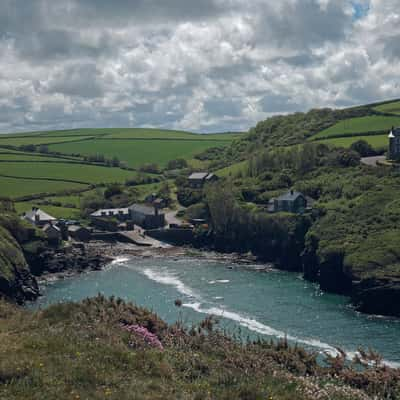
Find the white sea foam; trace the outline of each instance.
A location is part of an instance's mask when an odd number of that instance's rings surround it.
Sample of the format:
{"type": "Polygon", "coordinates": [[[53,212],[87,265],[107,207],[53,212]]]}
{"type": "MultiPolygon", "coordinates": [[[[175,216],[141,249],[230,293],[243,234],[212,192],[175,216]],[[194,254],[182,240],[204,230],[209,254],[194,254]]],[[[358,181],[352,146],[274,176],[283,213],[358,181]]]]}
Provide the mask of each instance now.
{"type": "Polygon", "coordinates": [[[114,259],[111,263],[111,265],[114,265],[123,264],[130,260],[130,258],[128,257],[120,256],[122,257],[118,257],[114,259]]]}
{"type": "MultiPolygon", "coordinates": [[[[201,303],[198,302],[192,303],[183,304],[184,307],[190,308],[200,313],[226,318],[236,322],[252,331],[269,336],[273,336],[281,339],[286,337],[290,341],[319,349],[321,353],[325,353],[334,356],[338,355],[338,350],[334,347],[317,339],[309,338],[305,339],[290,335],[288,335],[281,331],[268,326],[256,320],[222,308],[217,307],[203,308],[201,307],[201,303]]],[[[384,360],[383,363],[392,368],[400,368],[400,363],[384,360]]],[[[348,351],[346,355],[349,360],[352,360],[357,353],[348,351]]]]}
{"type": "MultiPolygon", "coordinates": [[[[252,331],[263,335],[272,336],[280,339],[287,338],[289,341],[319,349],[320,352],[335,356],[339,353],[336,348],[317,339],[311,338],[301,338],[291,335],[289,335],[284,332],[271,327],[260,322],[253,318],[219,307],[202,307],[202,298],[191,288],[186,285],[174,274],[164,271],[157,271],[147,268],[141,271],[145,276],[152,280],[162,284],[174,287],[182,294],[197,300],[197,302],[189,303],[184,303],[183,307],[192,309],[200,313],[225,318],[236,322],[242,326],[247,328],[252,331]]],[[[400,368],[400,363],[384,360],[383,363],[388,366],[394,368],[400,368]]],[[[357,352],[347,351],[346,355],[349,360],[353,359],[357,352]]],[[[215,300],[222,300],[224,297],[214,297],[215,300]]],[[[213,284],[220,281],[210,281],[209,284],[213,284]]],[[[224,280],[221,283],[229,282],[229,280],[224,280]]]]}
{"type": "Polygon", "coordinates": [[[215,282],[220,283],[228,283],[231,281],[229,280],[218,280],[215,282]]]}
{"type": "Polygon", "coordinates": [[[176,288],[181,294],[191,297],[195,298],[199,298],[193,290],[182,282],[177,276],[170,273],[164,272],[155,271],[151,269],[147,268],[142,271],[145,276],[152,280],[162,284],[172,286],[176,288]]]}
{"type": "Polygon", "coordinates": [[[223,300],[224,298],[225,297],[217,296],[213,298],[216,300],[223,300]]]}
{"type": "Polygon", "coordinates": [[[207,282],[212,285],[216,283],[216,281],[214,280],[210,280],[212,281],[207,282]]]}

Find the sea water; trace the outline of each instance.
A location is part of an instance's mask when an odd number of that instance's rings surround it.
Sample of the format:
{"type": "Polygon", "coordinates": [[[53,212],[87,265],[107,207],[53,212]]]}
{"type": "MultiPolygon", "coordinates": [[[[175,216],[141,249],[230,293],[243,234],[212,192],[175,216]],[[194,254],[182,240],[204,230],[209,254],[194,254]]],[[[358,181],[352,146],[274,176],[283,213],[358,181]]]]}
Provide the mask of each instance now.
{"type": "Polygon", "coordinates": [[[180,319],[187,325],[195,324],[209,315],[218,316],[220,328],[243,339],[261,337],[267,339],[286,338],[291,342],[321,353],[335,354],[337,347],[344,349],[351,358],[360,347],[374,349],[381,353],[389,365],[400,367],[400,319],[364,315],[356,312],[350,307],[348,298],[321,292],[318,286],[303,280],[299,274],[270,270],[261,273],[258,265],[243,266],[227,261],[217,261],[213,259],[184,257],[180,258],[120,258],[101,271],[96,271],[49,283],[42,287],[43,296],[31,307],[44,307],[59,302],[76,301],[102,293],[107,296],[113,295],[151,309],[166,321],[172,323],[180,319]],[[182,302],[182,307],[176,307],[174,303],[179,298],[182,302]]]}

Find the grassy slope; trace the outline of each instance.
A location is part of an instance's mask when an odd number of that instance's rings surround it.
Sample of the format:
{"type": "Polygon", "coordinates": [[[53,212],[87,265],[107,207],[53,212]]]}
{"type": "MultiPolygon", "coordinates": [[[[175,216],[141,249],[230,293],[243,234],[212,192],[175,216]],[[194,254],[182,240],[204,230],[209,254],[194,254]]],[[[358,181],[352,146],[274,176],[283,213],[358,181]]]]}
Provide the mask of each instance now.
{"type": "Polygon", "coordinates": [[[47,178],[63,180],[68,180],[82,182],[90,184],[92,183],[111,182],[123,182],[127,179],[135,175],[135,172],[127,171],[117,168],[111,168],[92,165],[82,165],[74,163],[58,163],[52,164],[4,162],[0,164],[0,174],[28,178],[47,178]]]}
{"type": "Polygon", "coordinates": [[[376,107],[375,110],[381,112],[387,113],[396,114],[400,115],[400,101],[396,101],[398,102],[389,103],[382,105],[376,107]]]}
{"type": "MultiPolygon", "coordinates": [[[[345,378],[332,379],[327,372],[316,366],[314,357],[299,349],[289,349],[285,345],[251,344],[244,346],[206,328],[213,325],[207,322],[189,335],[177,326],[169,327],[155,316],[147,311],[114,299],[107,301],[102,296],[77,304],[69,304],[53,306],[44,311],[34,313],[0,304],[0,398],[11,400],[89,399],[94,400],[112,399],[117,400],[133,399],[142,400],[172,399],[199,400],[294,400],[317,399],[324,400],[344,400],[371,399],[375,391],[379,396],[379,385],[370,384],[371,396],[343,385],[345,378]],[[137,335],[129,334],[121,328],[120,321],[147,327],[163,342],[164,351],[149,347],[137,335]],[[306,374],[315,375],[305,379],[306,374]]],[[[391,376],[395,373],[377,370],[376,380],[391,376]]],[[[353,381],[370,382],[355,371],[353,381]]],[[[393,383],[390,387],[394,393],[395,387],[393,383]]]]}
{"type": "Polygon", "coordinates": [[[38,180],[20,179],[0,177],[0,197],[6,197],[15,198],[34,194],[47,193],[53,193],[75,189],[83,189],[87,187],[86,185],[75,183],[58,181],[38,180]]]}
{"type": "Polygon", "coordinates": [[[346,134],[351,135],[357,133],[361,133],[377,131],[389,131],[393,125],[396,126],[400,125],[400,117],[378,116],[366,116],[368,117],[353,118],[342,121],[327,129],[313,136],[312,139],[315,139],[324,137],[328,138],[340,134],[346,134]]]}
{"type": "Polygon", "coordinates": [[[144,140],[115,140],[103,139],[98,140],[51,145],[49,150],[70,154],[94,155],[97,153],[103,154],[108,158],[117,157],[122,161],[126,162],[131,167],[137,167],[146,163],[156,163],[164,167],[168,161],[178,158],[192,158],[196,153],[200,153],[208,148],[226,145],[230,142],[223,140],[219,141],[209,140],[144,140]]]}
{"type": "Polygon", "coordinates": [[[388,146],[388,135],[384,133],[384,135],[362,136],[345,137],[339,138],[332,138],[318,141],[317,143],[323,143],[340,147],[350,148],[351,144],[359,140],[363,140],[369,143],[372,147],[376,149],[387,148],[388,146]]]}

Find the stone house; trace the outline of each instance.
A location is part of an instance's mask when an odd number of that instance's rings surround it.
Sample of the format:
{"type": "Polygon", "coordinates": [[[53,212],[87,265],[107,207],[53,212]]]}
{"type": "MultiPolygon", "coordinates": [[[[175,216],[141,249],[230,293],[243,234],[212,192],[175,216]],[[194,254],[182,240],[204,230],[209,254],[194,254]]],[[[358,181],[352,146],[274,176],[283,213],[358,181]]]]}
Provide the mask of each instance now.
{"type": "Polygon", "coordinates": [[[88,229],[82,226],[78,225],[71,225],[73,226],[68,226],[68,233],[70,237],[78,241],[85,242],[90,241],[91,237],[91,231],[88,229]]]}
{"type": "Polygon", "coordinates": [[[214,182],[218,180],[218,178],[215,174],[206,172],[195,172],[197,173],[193,173],[188,177],[189,185],[190,187],[199,189],[203,187],[206,183],[209,183],[214,182]]]}
{"type": "Polygon", "coordinates": [[[165,223],[165,214],[161,212],[157,207],[150,206],[138,204],[134,204],[129,207],[130,218],[135,224],[140,226],[145,229],[155,229],[159,228],[164,227],[165,223]]]}
{"type": "Polygon", "coordinates": [[[289,192],[282,195],[276,198],[271,199],[268,207],[268,211],[273,212],[279,212],[304,213],[310,206],[311,200],[301,193],[293,190],[290,190],[289,192]]]}
{"type": "Polygon", "coordinates": [[[61,231],[58,227],[50,223],[45,225],[42,229],[42,230],[45,234],[49,242],[57,244],[58,243],[62,240],[62,236],[61,231]]]}
{"type": "Polygon", "coordinates": [[[393,160],[400,160],[400,128],[396,128],[392,127],[388,137],[389,138],[389,142],[388,159],[393,160]]]}
{"type": "Polygon", "coordinates": [[[54,223],[58,220],[40,209],[36,207],[32,207],[32,210],[23,214],[22,218],[35,225],[39,227],[44,227],[45,225],[54,223]]]}

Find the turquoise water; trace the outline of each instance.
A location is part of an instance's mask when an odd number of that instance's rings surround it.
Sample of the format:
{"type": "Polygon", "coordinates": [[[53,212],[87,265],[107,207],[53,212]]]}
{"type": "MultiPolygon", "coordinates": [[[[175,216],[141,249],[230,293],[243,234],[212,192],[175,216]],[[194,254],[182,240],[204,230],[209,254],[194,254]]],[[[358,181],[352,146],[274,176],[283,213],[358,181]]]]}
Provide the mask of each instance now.
{"type": "Polygon", "coordinates": [[[42,307],[62,301],[73,301],[96,295],[100,292],[106,295],[114,295],[151,309],[166,321],[171,322],[181,319],[188,325],[199,321],[209,314],[220,317],[219,326],[244,338],[260,336],[268,338],[280,338],[286,335],[290,341],[299,343],[308,348],[322,352],[335,353],[335,347],[343,348],[351,357],[360,346],[377,350],[392,364],[400,367],[400,320],[387,318],[366,316],[356,312],[350,308],[345,297],[322,293],[317,286],[303,280],[296,274],[278,271],[261,272],[256,270],[256,266],[246,268],[227,262],[218,262],[214,260],[186,258],[175,259],[167,258],[135,259],[116,261],[106,269],[47,284],[42,289],[44,295],[32,307],[42,307]],[[183,307],[177,308],[174,304],[175,299],[182,299],[183,307]]]}

